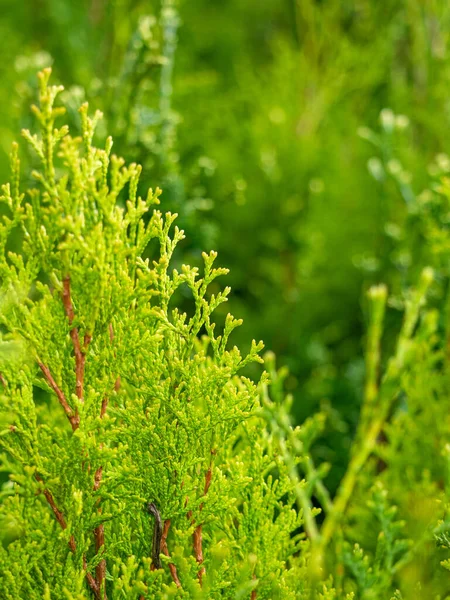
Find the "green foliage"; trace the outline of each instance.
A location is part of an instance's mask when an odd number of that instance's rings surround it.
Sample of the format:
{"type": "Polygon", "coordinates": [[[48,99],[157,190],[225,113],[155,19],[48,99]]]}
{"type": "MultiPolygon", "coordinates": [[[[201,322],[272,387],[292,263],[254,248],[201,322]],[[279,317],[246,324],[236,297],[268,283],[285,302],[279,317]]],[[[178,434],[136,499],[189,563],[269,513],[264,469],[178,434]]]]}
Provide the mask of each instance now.
{"type": "Polygon", "coordinates": [[[43,0],[37,10],[7,10],[3,21],[1,152],[9,152],[14,122],[35,131],[23,108],[36,94],[34,71],[52,63],[68,89],[47,88],[47,71],[40,78],[39,134],[25,132],[27,150],[13,149],[11,183],[3,188],[0,235],[1,399],[0,598],[200,598],[443,599],[449,596],[449,428],[447,394],[449,382],[449,162],[446,151],[449,58],[445,43],[450,10],[445,2],[392,1],[384,2],[229,2],[219,9],[212,2],[78,2],[43,0]],[[227,315],[227,296],[216,278],[226,270],[214,267],[214,246],[231,269],[231,309],[246,321],[232,336],[241,349],[249,337],[264,338],[290,368],[277,370],[271,352],[265,358],[270,377],[257,382],[260,346],[253,344],[247,357],[229,345],[228,337],[241,322],[227,315]],[[177,230],[173,216],[153,210],[161,192],[146,191],[157,183],[163,188],[165,205],[179,213],[177,230]],[[62,107],[52,104],[59,90],[69,128],[58,125],[62,107]],[[365,366],[361,352],[362,314],[367,320],[365,366]],[[89,117],[85,100],[105,114],[89,117]],[[359,300],[361,285],[369,288],[361,310],[359,300]],[[127,160],[111,155],[111,132],[115,150],[127,160]]]}
{"type": "MultiPolygon", "coordinates": [[[[424,268],[417,287],[404,299],[405,314],[395,350],[380,381],[381,343],[387,295],[385,286],[371,287],[365,396],[349,466],[334,499],[324,483],[331,465],[316,466],[311,451],[323,433],[328,414],[320,413],[294,428],[290,415],[293,398],[283,392],[287,369],[276,370],[274,354],[265,355],[268,372],[258,383],[239,373],[253,362],[260,362],[261,343],[252,342],[248,355],[229,345],[229,337],[242,322],[227,315],[222,331],[216,332],[213,312],[226,301],[230,288],[210,292],[217,277],[227,274],[227,269],[214,266],[217,253],[203,254],[203,270],[183,264],[180,270],[171,267],[173,253],[185,234],[173,224],[177,216],[151,208],[159,202],[160,190],[150,190],[144,200],[137,192],[141,167],[112,155],[112,138],[94,146],[95,128],[102,115],[89,116],[87,103],[80,107],[82,136],[72,138],[67,125],[57,125],[65,107],[54,104],[63,88],[48,85],[50,69],[39,73],[40,105],[32,107],[39,125],[39,133],[22,132],[37,158],[26,193],[22,191],[18,145],[14,145],[11,157],[12,181],[1,188],[5,213],[1,225],[1,400],[0,420],[1,468],[6,477],[0,507],[2,530],[0,586],[4,598],[174,598],[374,598],[396,594],[409,599],[428,578],[403,576],[419,559],[431,578],[427,593],[437,595],[443,586],[438,557],[429,552],[434,536],[442,548],[447,546],[446,513],[435,505],[447,501],[438,483],[443,476],[448,483],[448,453],[436,462],[432,447],[447,448],[448,426],[434,397],[442,395],[447,379],[437,309],[422,310],[435,275],[430,267],[424,268]],[[177,308],[177,293],[182,286],[190,292],[190,314],[177,308]],[[423,515],[410,513],[411,497],[423,499],[423,515]],[[440,419],[435,438],[419,434],[440,419]],[[424,524],[414,531],[405,524],[412,517],[424,524]]],[[[438,270],[448,246],[443,243],[435,267],[439,287],[448,273],[438,270]]],[[[435,193],[446,196],[443,185],[435,193]]]]}
{"type": "MultiPolygon", "coordinates": [[[[240,346],[249,338],[264,339],[291,371],[286,384],[296,397],[292,408],[299,423],[325,400],[331,404],[338,418],[322,440],[337,467],[330,472],[330,484],[334,490],[344,470],[359,414],[359,399],[364,377],[360,342],[365,328],[360,303],[361,286],[397,280],[396,297],[415,281],[415,257],[395,251],[396,235],[402,236],[409,206],[394,185],[389,169],[385,180],[374,182],[364,166],[374,153],[356,132],[366,125],[375,132],[380,111],[385,115],[381,161],[395,170],[407,188],[420,192],[427,183],[427,164],[447,151],[449,62],[447,34],[450,13],[447,1],[387,0],[381,3],[370,0],[264,0],[231,0],[220,6],[207,0],[96,1],[40,0],[38,11],[28,3],[4,12],[2,61],[3,100],[0,121],[3,156],[8,152],[17,124],[30,128],[25,107],[35,95],[34,71],[51,64],[66,86],[65,99],[72,131],[77,131],[76,108],[84,99],[104,113],[107,131],[114,135],[116,153],[144,166],[140,194],[156,181],[163,189],[170,209],[179,213],[178,225],[188,233],[182,260],[201,267],[201,250],[214,248],[231,268],[230,285],[236,292],[230,300],[232,313],[244,318],[245,326],[234,334],[240,346]],[[399,116],[391,131],[388,106],[399,116]]],[[[219,308],[216,318],[222,323],[227,313],[219,308]]]]}
{"type": "Polygon", "coordinates": [[[111,154],[112,140],[108,137],[103,148],[92,145],[99,113],[90,119],[87,104],[81,106],[82,137],[71,137],[67,126],[58,127],[55,122],[65,111],[53,103],[62,88],[48,85],[49,69],[40,74],[40,105],[33,109],[39,124],[39,134],[22,133],[39,158],[31,186],[22,193],[17,145],[12,152],[12,182],[3,187],[2,200],[8,211],[1,224],[2,342],[11,351],[2,358],[2,471],[8,474],[0,510],[3,525],[0,584],[4,598],[85,598],[91,593],[98,598],[245,597],[257,589],[258,598],[304,597],[298,577],[306,581],[308,546],[301,531],[302,512],[293,509],[298,485],[293,468],[279,451],[287,445],[265,428],[260,409],[258,386],[238,372],[254,361],[262,361],[258,354],[263,345],[253,342],[247,356],[228,346],[228,337],[241,322],[228,315],[222,332],[216,335],[212,314],[227,298],[229,288],[211,295],[208,286],[227,269],[213,267],[216,253],[204,254],[204,272],[186,265],[169,271],[171,257],[184,232],[173,226],[175,215],[151,209],[161,191],[150,191],[145,200],[136,194],[140,168],[111,154]],[[181,285],[190,289],[193,309],[189,317],[173,306],[173,295],[181,285]],[[21,248],[9,251],[9,242],[17,228],[21,248]]]}

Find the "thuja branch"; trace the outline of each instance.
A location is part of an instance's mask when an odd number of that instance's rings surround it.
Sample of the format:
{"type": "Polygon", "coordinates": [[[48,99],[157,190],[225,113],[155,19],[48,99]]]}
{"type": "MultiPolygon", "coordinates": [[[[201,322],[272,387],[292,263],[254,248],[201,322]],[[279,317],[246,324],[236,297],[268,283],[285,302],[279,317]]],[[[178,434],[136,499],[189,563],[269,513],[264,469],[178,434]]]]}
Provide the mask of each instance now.
{"type": "MultiPolygon", "coordinates": [[[[96,555],[103,549],[105,544],[104,525],[100,524],[94,530],[95,547],[96,555]]],[[[97,584],[100,590],[101,590],[104,585],[106,578],[106,561],[103,557],[96,568],[96,574],[97,584]]],[[[94,491],[98,491],[101,483],[103,471],[103,467],[101,466],[97,468],[94,478],[94,491]]],[[[108,398],[104,398],[101,405],[100,418],[102,419],[106,413],[108,402],[108,398]]],[[[104,590],[104,600],[106,600],[106,590],[104,590]]],[[[97,510],[101,515],[101,507],[97,510]]],[[[100,498],[97,503],[100,504],[100,498]]]]}
{"type": "MultiPolygon", "coordinates": [[[[83,389],[85,362],[85,349],[88,345],[91,339],[90,335],[86,334],[84,340],[84,347],[82,350],[80,342],[78,328],[72,326],[70,333],[74,349],[75,359],[76,394],[79,399],[83,401],[83,389]]],[[[69,420],[74,431],[79,427],[80,419],[77,411],[74,412],[69,405],[63,392],[54,379],[48,367],[39,361],[38,364],[48,384],[52,388],[56,395],[69,420]]],[[[75,316],[71,297],[70,280],[70,276],[65,276],[63,284],[62,298],[64,309],[70,325],[72,325],[75,316]]]]}
{"type": "Polygon", "coordinates": [[[249,354],[242,358],[237,348],[227,350],[228,335],[239,322],[227,316],[223,341],[214,336],[211,316],[228,291],[210,295],[207,286],[226,270],[211,268],[216,253],[204,254],[203,280],[199,269],[183,264],[181,273],[171,267],[171,257],[184,232],[172,226],[175,216],[151,209],[159,194],[151,192],[144,198],[137,197],[139,167],[111,154],[112,139],[102,147],[93,146],[96,117],[89,118],[86,105],[81,110],[82,136],[72,137],[64,124],[59,130],[55,120],[63,111],[53,105],[58,89],[47,86],[49,70],[40,79],[39,132],[24,135],[37,154],[35,176],[20,208],[16,168],[12,186],[4,188],[5,202],[27,227],[20,257],[9,255],[9,220],[0,221],[2,290],[6,293],[0,321],[13,340],[33,331],[29,339],[50,393],[55,395],[77,437],[69,444],[55,414],[62,409],[53,402],[43,408],[35,394],[35,371],[25,362],[22,369],[1,356],[0,370],[12,384],[1,397],[0,442],[6,449],[5,467],[18,484],[6,490],[6,508],[0,507],[0,519],[6,514],[29,530],[34,526],[40,541],[38,556],[33,536],[24,535],[5,548],[0,544],[0,557],[7,567],[0,569],[0,590],[5,582],[5,571],[17,584],[14,598],[80,597],[80,582],[96,600],[123,595],[162,597],[170,586],[188,599],[197,595],[208,563],[208,590],[236,597],[243,588],[247,597],[285,597],[303,578],[308,558],[298,546],[295,534],[301,527],[301,515],[292,510],[295,487],[284,468],[274,475],[286,493],[269,504],[253,502],[267,492],[267,464],[280,457],[278,440],[266,435],[267,429],[258,413],[258,384],[237,374],[236,370],[257,359],[261,345],[253,343],[249,354]],[[147,478],[149,498],[160,498],[162,489],[171,494],[170,509],[158,522],[150,561],[141,555],[143,531],[136,531],[136,512],[143,509],[135,483],[147,478]],[[187,436],[175,434],[172,412],[160,409],[171,404],[179,371],[184,385],[175,391],[180,401],[176,416],[188,432],[194,427],[202,428],[203,396],[222,399],[211,407],[212,423],[228,423],[209,444],[186,444],[187,436]],[[186,472],[197,474],[195,516],[180,518],[190,510],[169,466],[181,456],[186,472]],[[43,482],[38,483],[42,499],[28,510],[30,499],[19,491],[38,455],[43,460],[43,482]],[[262,524],[245,539],[236,530],[236,501],[232,490],[242,488],[250,510],[242,517],[262,524]],[[218,473],[233,472],[233,487],[224,486],[220,507],[207,501],[216,477],[209,450],[220,445],[225,450],[213,461],[218,473]],[[196,308],[192,317],[168,310],[178,286],[187,284],[194,291],[196,308]],[[170,515],[176,519],[180,555],[191,555],[192,566],[179,575],[168,550],[172,540],[170,515]],[[107,315],[114,315],[118,335],[112,348],[97,329],[107,315]],[[207,555],[218,547],[233,554],[225,570],[207,555]],[[245,557],[253,553],[268,575],[256,580],[245,557]],[[20,569],[32,561],[39,576],[20,579],[20,569]],[[118,363],[125,382],[116,402],[105,386],[119,390],[118,363]],[[57,549],[63,555],[70,552],[68,564],[53,564],[57,549]],[[45,519],[50,509],[58,523],[47,531],[45,519]],[[44,287],[46,282],[60,281],[57,294],[44,287]],[[165,450],[160,460],[155,460],[155,441],[165,450]],[[34,272],[44,293],[27,293],[35,287],[34,272]],[[145,408],[149,427],[142,427],[141,407],[145,408]],[[46,541],[56,527],[66,533],[46,541]],[[22,438],[10,436],[17,422],[22,438]],[[251,452],[251,440],[255,440],[262,452],[251,452]],[[210,345],[198,334],[206,328],[210,345]],[[114,577],[106,582],[106,565],[114,577]],[[268,553],[265,547],[267,539],[274,540],[268,553]],[[255,476],[249,479],[247,459],[255,476]],[[237,451],[229,444],[241,439],[237,451]],[[52,157],[60,158],[55,170],[52,157]],[[191,404],[181,401],[188,393],[191,404]],[[93,290],[95,282],[107,283],[93,290]],[[202,542],[207,529],[208,545],[202,542]],[[249,437],[240,428],[251,429],[249,437]],[[99,336],[92,345],[91,335],[99,336]]]}
{"type": "MultiPolygon", "coordinates": [[[[163,531],[161,539],[161,549],[164,554],[168,557],[170,556],[167,544],[167,539],[171,522],[172,520],[168,519],[164,521],[163,531]]],[[[171,576],[177,587],[181,587],[181,583],[178,577],[176,566],[172,563],[169,563],[169,568],[171,576]]]]}
{"type": "MultiPolygon", "coordinates": [[[[70,332],[74,350],[75,360],[76,390],[77,397],[82,401],[83,399],[84,374],[85,366],[85,355],[86,349],[91,340],[91,336],[86,333],[84,337],[84,348],[81,347],[79,332],[77,327],[71,327],[70,332]]],[[[70,277],[68,274],[63,281],[63,285],[62,298],[65,311],[70,325],[72,325],[75,316],[72,302],[71,293],[70,277]]]]}
{"type": "Polygon", "coordinates": [[[304,487],[304,482],[299,481],[296,463],[291,453],[288,451],[284,437],[280,436],[279,443],[283,459],[288,468],[289,476],[294,483],[295,481],[295,494],[298,507],[303,512],[303,516],[305,523],[305,529],[308,536],[312,543],[315,544],[319,540],[320,536],[314,516],[313,506],[310,498],[304,487]]]}
{"type": "MultiPolygon", "coordinates": [[[[193,535],[193,545],[195,557],[199,565],[203,565],[202,564],[204,560],[202,542],[202,534],[203,524],[201,523],[196,526],[193,535]]],[[[211,457],[211,461],[207,472],[205,476],[205,481],[203,495],[206,496],[210,487],[212,478],[212,472],[213,460],[211,457]]],[[[198,573],[198,578],[201,586],[202,582],[202,578],[206,571],[204,567],[202,566],[198,573]]],[[[212,457],[217,453],[213,448],[210,453],[212,457]]],[[[203,503],[201,503],[199,509],[201,512],[203,508],[203,503]]]]}
{"type": "MultiPolygon", "coordinates": [[[[154,530],[152,540],[152,570],[161,569],[162,565],[160,557],[161,552],[170,557],[167,544],[167,539],[171,522],[171,519],[166,519],[163,524],[160,513],[154,502],[149,502],[146,507],[147,512],[153,516],[154,520],[154,530]]],[[[177,587],[181,587],[181,583],[178,577],[177,570],[173,563],[169,563],[169,568],[171,576],[177,587]]]]}
{"type": "MultiPolygon", "coordinates": [[[[67,526],[65,519],[62,512],[58,508],[51,492],[45,487],[43,488],[43,493],[50,507],[62,529],[65,530],[67,526]]],[[[72,535],[69,541],[69,547],[74,554],[76,550],[76,544],[72,535]]],[[[35,478],[40,484],[44,485],[42,478],[37,474],[35,474],[35,478]]]]}
{"type": "MultiPolygon", "coordinates": [[[[106,590],[104,586],[106,579],[106,561],[103,557],[96,567],[96,579],[99,590],[104,589],[103,594],[103,599],[106,600],[106,590]]],[[[105,540],[104,527],[103,522],[94,529],[95,551],[97,555],[100,551],[104,552],[105,540]]],[[[94,485],[93,487],[94,491],[99,491],[103,473],[103,467],[101,466],[97,468],[94,477],[94,485]]],[[[105,415],[108,402],[108,398],[104,398],[101,405],[100,418],[102,419],[105,415]]],[[[98,515],[102,512],[100,506],[98,509],[98,515]]],[[[100,505],[100,497],[96,503],[100,505]]]]}
{"type": "Polygon", "coordinates": [[[56,395],[69,420],[74,432],[79,426],[80,419],[78,413],[73,411],[69,405],[64,394],[60,388],[55,381],[48,367],[41,362],[37,362],[48,384],[52,388],[56,395]]]}
{"type": "MultiPolygon", "coordinates": [[[[74,350],[75,360],[76,395],[83,402],[84,396],[85,351],[91,340],[91,336],[85,333],[83,349],[81,346],[78,327],[71,327],[70,334],[74,350]]],[[[54,391],[69,420],[74,431],[79,428],[80,420],[78,413],[74,413],[68,404],[64,394],[55,381],[49,369],[44,364],[38,363],[50,386],[54,391]]],[[[106,562],[103,558],[96,567],[96,578],[94,579],[90,573],[86,573],[86,578],[97,599],[101,597],[106,575],[106,562]]],[[[70,276],[66,275],[63,281],[62,302],[70,326],[74,322],[75,315],[71,295],[70,276]]],[[[66,529],[67,525],[61,511],[57,507],[51,494],[46,488],[43,493],[62,528],[66,529]]],[[[104,525],[101,524],[94,529],[95,549],[97,554],[104,546],[105,541],[104,534],[104,525]]],[[[100,465],[94,476],[94,491],[98,491],[102,477],[102,469],[100,465]]],[[[105,398],[102,402],[100,415],[102,419],[106,411],[108,400],[105,398]]],[[[74,539],[72,535],[69,544],[70,549],[75,552],[76,548],[74,539]]],[[[106,600],[106,589],[103,593],[103,600],[106,600]]],[[[83,556],[84,565],[86,570],[86,562],[83,556]]]]}
{"type": "MultiPolygon", "coordinates": [[[[300,480],[295,455],[299,455],[303,453],[302,445],[294,434],[290,423],[290,419],[288,415],[284,413],[282,421],[277,417],[275,411],[276,405],[269,399],[267,384],[263,388],[263,400],[266,413],[265,417],[272,432],[278,441],[283,462],[287,466],[289,477],[293,483],[298,510],[302,511],[303,515],[305,531],[313,544],[316,544],[320,537],[314,514],[313,507],[309,493],[307,493],[305,482],[300,480]],[[288,446],[287,441],[288,439],[295,453],[294,455],[288,446]]],[[[314,482],[317,496],[321,499],[322,505],[325,510],[329,510],[331,502],[328,495],[324,491],[323,487],[319,487],[320,480],[317,476],[312,460],[308,455],[306,458],[306,469],[309,481],[314,482]]]]}
{"type": "MultiPolygon", "coordinates": [[[[105,542],[104,525],[100,523],[94,530],[95,550],[97,555],[100,551],[104,551],[105,542]]],[[[106,579],[106,560],[102,558],[96,568],[96,578],[98,587],[101,594],[101,591],[104,587],[106,579]]],[[[94,476],[94,491],[99,491],[103,473],[103,466],[98,467],[94,476]]],[[[105,416],[108,404],[108,396],[102,399],[100,414],[101,420],[105,416]]],[[[109,329],[111,343],[114,337],[113,326],[110,324],[109,329]]],[[[114,387],[117,392],[120,385],[120,380],[118,377],[114,387]]],[[[103,599],[106,600],[106,589],[104,589],[103,595],[103,599]]],[[[99,506],[98,513],[101,514],[101,509],[99,506]]],[[[70,303],[70,307],[68,302],[68,307],[71,308],[71,301],[70,303]]],[[[72,319],[73,317],[73,308],[72,310],[72,319]]],[[[97,503],[100,504],[100,498],[97,503]]],[[[78,340],[78,335],[76,337],[78,340]]]]}
{"type": "MultiPolygon", "coordinates": [[[[104,529],[104,525],[100,524],[94,529],[95,549],[96,554],[103,550],[104,553],[105,540],[104,529]]],[[[103,557],[96,567],[96,581],[100,593],[104,587],[106,576],[106,561],[103,557]]],[[[100,466],[97,470],[94,477],[94,491],[98,491],[101,483],[102,475],[102,467],[100,466]]],[[[106,591],[104,588],[103,595],[103,599],[106,600],[106,591]]],[[[101,514],[101,508],[99,508],[97,513],[101,514]]]]}
{"type": "MultiPolygon", "coordinates": [[[[55,516],[57,521],[63,530],[67,530],[67,523],[61,510],[57,506],[53,496],[44,483],[41,477],[37,474],[35,474],[35,478],[44,488],[42,492],[47,501],[47,502],[55,516]]],[[[94,577],[88,572],[85,558],[83,555],[83,567],[86,572],[86,580],[94,595],[97,600],[101,600],[99,595],[100,590],[94,577]]],[[[76,554],[76,543],[73,535],[71,535],[68,545],[72,553],[76,554]]]]}
{"type": "Polygon", "coordinates": [[[432,269],[426,267],[422,272],[418,287],[407,301],[404,318],[395,353],[390,360],[381,384],[378,388],[376,380],[380,357],[379,351],[382,323],[387,295],[385,286],[377,286],[369,289],[369,298],[372,303],[372,321],[370,331],[367,360],[368,382],[366,389],[365,402],[361,412],[362,416],[356,438],[357,442],[355,451],[340,486],[334,503],[323,524],[321,531],[321,538],[314,557],[315,569],[321,568],[326,549],[343,518],[357,481],[358,476],[377,444],[379,436],[388,417],[389,413],[401,387],[400,378],[405,366],[414,330],[418,322],[420,309],[423,303],[434,276],[432,269]]]}

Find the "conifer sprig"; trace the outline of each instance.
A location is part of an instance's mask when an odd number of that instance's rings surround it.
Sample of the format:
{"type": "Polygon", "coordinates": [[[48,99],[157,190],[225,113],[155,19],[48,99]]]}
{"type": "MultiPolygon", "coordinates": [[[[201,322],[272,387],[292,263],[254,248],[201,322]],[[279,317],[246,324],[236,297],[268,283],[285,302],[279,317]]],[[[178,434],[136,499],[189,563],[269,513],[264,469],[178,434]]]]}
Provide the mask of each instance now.
{"type": "MultiPolygon", "coordinates": [[[[446,518],[437,527],[434,512],[419,543],[412,547],[399,514],[408,506],[411,474],[397,465],[400,446],[410,443],[411,465],[415,470],[448,433],[436,399],[449,385],[438,329],[438,312],[422,309],[434,276],[431,268],[424,269],[417,288],[406,295],[404,320],[393,356],[384,366],[380,349],[388,290],[383,286],[372,288],[366,360],[367,379],[359,425],[348,468],[333,500],[324,482],[330,465],[313,461],[312,445],[326,430],[326,414],[322,412],[293,428],[290,413],[292,398],[282,390],[286,369],[276,370],[273,354],[265,356],[269,372],[256,383],[242,374],[242,369],[259,358],[263,345],[253,341],[247,355],[230,345],[230,335],[242,322],[227,314],[222,331],[217,331],[214,314],[227,300],[230,288],[219,289],[216,279],[228,271],[215,265],[217,253],[203,253],[203,270],[182,263],[178,246],[185,234],[175,225],[176,215],[157,211],[160,189],[139,197],[141,168],[112,154],[112,138],[97,147],[95,128],[101,114],[90,117],[86,103],[80,109],[80,136],[72,136],[67,126],[57,126],[64,109],[57,105],[60,86],[49,86],[50,70],[40,73],[40,103],[34,109],[40,132],[23,134],[34,153],[32,173],[21,184],[18,145],[13,145],[11,183],[2,187],[0,230],[0,447],[0,470],[8,478],[0,492],[0,589],[5,599],[49,600],[200,599],[300,600],[400,596],[403,570],[426,551],[433,535],[445,546],[446,518]],[[440,430],[430,441],[415,434],[413,421],[420,417],[440,430]],[[177,293],[183,291],[186,313],[177,306],[177,293]],[[398,405],[407,397],[407,411],[398,405]]],[[[420,474],[422,496],[434,496],[444,505],[445,491],[420,474]]]]}
{"type": "Polygon", "coordinates": [[[210,294],[210,284],[228,270],[213,266],[217,253],[203,254],[204,273],[187,265],[169,271],[176,247],[185,235],[173,224],[176,216],[152,210],[161,191],[149,192],[145,200],[138,195],[140,168],[111,154],[112,141],[109,137],[102,149],[93,144],[99,113],[90,119],[86,105],[81,106],[81,136],[73,137],[66,126],[57,127],[64,108],[55,105],[62,87],[49,85],[50,69],[40,73],[40,103],[34,110],[41,133],[22,133],[38,158],[27,193],[20,192],[18,148],[12,153],[13,184],[4,186],[2,199],[9,212],[0,225],[2,247],[0,257],[3,338],[6,343],[24,344],[30,361],[18,355],[1,363],[7,404],[2,404],[2,416],[10,425],[0,439],[5,452],[2,461],[16,492],[1,507],[2,513],[24,522],[31,537],[19,535],[3,552],[7,580],[15,579],[15,597],[77,597],[88,589],[96,599],[115,598],[121,589],[142,598],[173,596],[179,590],[193,597],[212,597],[216,590],[237,590],[250,584],[249,596],[262,598],[275,585],[270,575],[298,550],[298,539],[289,535],[302,521],[292,510],[291,481],[281,462],[268,460],[275,450],[258,414],[259,386],[238,373],[252,361],[260,361],[261,344],[252,343],[248,356],[228,344],[231,332],[242,323],[228,314],[222,334],[216,332],[212,313],[227,300],[229,289],[210,294]],[[25,558],[38,553],[42,586],[32,586],[30,581],[18,582],[12,558],[16,547],[25,558]],[[190,317],[173,306],[173,294],[183,285],[192,293],[193,311],[190,317]],[[279,544],[267,555],[267,526],[276,528],[279,544]],[[244,465],[255,459],[253,444],[261,455],[248,472],[244,465]],[[64,557],[62,571],[55,564],[55,552],[64,557]],[[256,563],[248,560],[249,552],[263,553],[256,563]],[[38,551],[33,545],[36,534],[41,541],[38,551]],[[272,502],[260,504],[266,493],[272,502]],[[10,250],[12,236],[19,242],[10,250]],[[43,566],[53,564],[53,575],[43,566]],[[230,558],[217,561],[222,553],[230,558]]]}

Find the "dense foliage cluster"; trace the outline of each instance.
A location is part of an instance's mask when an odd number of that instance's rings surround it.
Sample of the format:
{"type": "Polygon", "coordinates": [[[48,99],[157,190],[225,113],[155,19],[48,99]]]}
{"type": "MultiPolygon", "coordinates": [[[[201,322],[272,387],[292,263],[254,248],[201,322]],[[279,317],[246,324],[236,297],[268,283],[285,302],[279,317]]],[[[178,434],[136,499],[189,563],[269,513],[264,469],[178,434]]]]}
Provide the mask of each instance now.
{"type": "Polygon", "coordinates": [[[40,135],[23,132],[40,162],[26,195],[20,191],[19,163],[16,146],[12,154],[13,182],[3,188],[2,200],[8,211],[2,222],[2,375],[3,395],[1,419],[2,470],[9,474],[1,506],[3,542],[1,553],[0,589],[4,598],[86,598],[86,583],[95,597],[235,597],[260,587],[259,597],[289,597],[294,570],[284,568],[302,545],[301,514],[293,510],[294,485],[259,414],[258,387],[239,373],[249,362],[258,361],[262,345],[253,343],[246,357],[236,347],[228,350],[228,337],[241,322],[228,315],[222,334],[215,334],[211,313],[226,300],[229,289],[210,295],[209,285],[227,270],[213,267],[215,253],[204,254],[204,273],[183,264],[180,272],[170,268],[171,255],[184,234],[176,227],[170,235],[175,216],[150,210],[160,191],[150,192],[145,200],[136,195],[140,167],[111,155],[111,137],[102,150],[91,145],[98,114],[89,119],[86,104],[80,108],[83,137],[71,138],[67,126],[55,127],[55,119],[65,111],[53,105],[60,88],[47,85],[50,70],[40,73],[40,106],[33,108],[40,125],[40,135]],[[193,309],[189,317],[172,305],[172,297],[182,284],[191,291],[193,309]],[[8,250],[9,241],[16,230],[17,251],[8,250]]]}
{"type": "MultiPolygon", "coordinates": [[[[7,180],[7,155],[18,127],[31,128],[27,107],[36,94],[35,71],[51,64],[65,86],[64,99],[71,131],[79,133],[77,107],[85,100],[105,114],[99,127],[114,136],[116,153],[144,166],[140,186],[141,195],[157,181],[171,210],[179,214],[178,225],[188,234],[183,248],[184,261],[201,268],[201,251],[215,249],[230,268],[230,311],[244,319],[244,326],[234,333],[239,346],[252,337],[263,340],[291,370],[285,386],[296,395],[292,408],[297,423],[326,402],[332,405],[335,417],[329,421],[316,457],[334,462],[328,478],[333,491],[342,476],[357,423],[364,370],[360,346],[365,326],[360,303],[361,289],[381,281],[407,288],[412,262],[404,252],[397,252],[396,235],[408,236],[406,187],[417,196],[427,184],[429,166],[448,151],[450,60],[447,33],[450,21],[450,6],[445,0],[386,0],[381,3],[373,0],[231,0],[221,4],[205,0],[78,0],[39,0],[38,6],[29,1],[10,9],[5,1],[0,31],[2,36],[0,140],[0,180],[7,180]],[[358,129],[366,125],[376,132],[380,113],[387,106],[398,115],[392,131],[384,133],[375,154],[358,129]],[[388,167],[381,176],[374,157],[388,167]]],[[[389,332],[396,336],[401,316],[395,307],[388,307],[389,332]]],[[[222,324],[227,312],[218,308],[217,319],[222,324]]]]}
{"type": "Polygon", "coordinates": [[[268,370],[257,384],[239,372],[258,361],[262,345],[253,342],[247,356],[229,344],[229,335],[242,322],[227,315],[222,332],[216,331],[212,313],[226,300],[230,288],[214,288],[216,278],[228,270],[214,267],[215,253],[203,254],[203,271],[183,264],[179,269],[171,267],[173,252],[185,234],[173,224],[176,216],[153,209],[161,190],[150,191],[144,200],[137,192],[141,167],[111,154],[112,138],[98,148],[93,141],[100,112],[90,119],[86,103],[79,108],[82,136],[72,138],[67,125],[57,125],[65,109],[54,102],[62,88],[48,85],[49,69],[40,73],[40,104],[33,108],[40,133],[22,132],[37,158],[25,193],[22,188],[17,144],[12,150],[12,182],[2,187],[1,272],[1,470],[8,477],[1,491],[0,591],[4,599],[161,598],[363,598],[444,598],[449,585],[443,567],[448,565],[450,522],[447,516],[449,482],[449,421],[443,396],[448,385],[448,205],[450,194],[447,180],[423,193],[415,214],[418,229],[427,241],[426,266],[418,277],[416,286],[395,302],[404,308],[403,323],[392,356],[382,368],[381,343],[387,298],[385,285],[369,289],[365,393],[349,465],[334,499],[324,483],[330,465],[315,466],[310,450],[324,429],[327,413],[320,413],[294,429],[290,420],[291,397],[282,391],[286,371],[276,371],[273,355],[265,356],[268,370]],[[181,287],[189,290],[190,310],[182,313],[177,307],[181,287]],[[428,294],[432,307],[424,309],[428,294]]]}
{"type": "MultiPolygon", "coordinates": [[[[10,183],[2,188],[0,212],[0,599],[215,598],[352,600],[450,599],[450,424],[447,399],[450,350],[450,160],[447,154],[450,8],[447,2],[347,0],[343,2],[232,0],[220,6],[207,0],[40,1],[32,11],[27,3],[6,11],[2,23],[0,159],[8,154],[19,123],[27,144],[13,145],[10,183]],[[240,354],[250,337],[263,338],[279,358],[268,352],[262,374],[261,343],[240,354]],[[35,70],[52,65],[67,88],[48,86],[49,69],[43,71],[36,86],[35,70]],[[234,293],[221,287],[214,247],[218,251],[234,293]],[[161,192],[165,206],[179,216],[156,210],[161,192]],[[33,117],[24,109],[39,94],[33,117]]],[[[7,159],[0,161],[2,180],[6,179],[7,159]]]]}

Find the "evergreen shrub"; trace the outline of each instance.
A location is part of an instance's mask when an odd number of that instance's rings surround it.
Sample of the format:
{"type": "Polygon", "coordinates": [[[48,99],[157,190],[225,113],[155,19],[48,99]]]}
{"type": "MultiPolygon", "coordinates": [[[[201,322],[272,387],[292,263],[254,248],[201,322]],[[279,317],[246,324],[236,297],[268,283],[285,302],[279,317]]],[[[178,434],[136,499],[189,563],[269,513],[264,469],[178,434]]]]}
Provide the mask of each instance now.
{"type": "MultiPolygon", "coordinates": [[[[3,186],[0,264],[1,289],[0,418],[1,470],[5,477],[1,492],[0,598],[7,600],[202,598],[296,599],[445,598],[449,587],[445,573],[450,545],[450,523],[446,509],[450,479],[449,424],[445,395],[448,384],[448,333],[440,300],[446,289],[442,268],[448,254],[446,219],[427,220],[429,236],[440,240],[417,282],[405,295],[403,325],[390,359],[381,360],[381,343],[388,292],[383,284],[371,288],[368,295],[367,378],[358,429],[350,454],[350,462],[334,499],[323,482],[332,464],[314,465],[310,449],[324,428],[325,415],[319,413],[298,427],[291,426],[291,397],[283,392],[284,370],[276,371],[274,355],[266,354],[267,370],[256,383],[245,375],[248,364],[261,361],[262,344],[253,342],[247,355],[229,344],[229,337],[241,322],[228,315],[222,330],[216,332],[213,311],[228,299],[229,288],[210,293],[210,284],[228,271],[214,266],[216,253],[203,254],[204,271],[185,265],[173,269],[173,254],[184,233],[173,224],[176,216],[156,209],[161,191],[157,188],[142,199],[137,192],[141,168],[112,155],[112,139],[94,146],[95,127],[102,114],[89,117],[86,103],[80,109],[82,136],[72,137],[67,126],[56,124],[65,108],[54,103],[62,87],[48,85],[50,69],[39,74],[40,102],[34,109],[40,133],[22,132],[36,156],[36,170],[24,177],[27,191],[22,191],[18,145],[12,149],[12,182],[3,186]],[[188,288],[192,306],[188,315],[176,307],[179,286],[188,288]],[[426,309],[427,294],[436,304],[426,309]]],[[[430,195],[448,204],[450,185],[444,183],[430,195]]]]}

